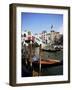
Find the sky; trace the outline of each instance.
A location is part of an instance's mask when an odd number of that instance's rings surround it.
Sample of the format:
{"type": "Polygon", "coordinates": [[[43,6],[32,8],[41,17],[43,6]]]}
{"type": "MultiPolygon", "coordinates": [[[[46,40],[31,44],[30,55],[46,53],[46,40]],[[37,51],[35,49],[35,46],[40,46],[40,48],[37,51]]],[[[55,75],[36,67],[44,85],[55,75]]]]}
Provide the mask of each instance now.
{"type": "Polygon", "coordinates": [[[58,32],[61,32],[62,34],[63,30],[63,15],[61,14],[51,14],[37,13],[29,13],[25,12],[27,13],[23,12],[21,14],[21,27],[22,31],[27,30],[31,31],[33,33],[40,33],[45,30],[48,32],[52,31],[51,30],[51,26],[53,25],[53,28],[52,29],[58,32]]]}

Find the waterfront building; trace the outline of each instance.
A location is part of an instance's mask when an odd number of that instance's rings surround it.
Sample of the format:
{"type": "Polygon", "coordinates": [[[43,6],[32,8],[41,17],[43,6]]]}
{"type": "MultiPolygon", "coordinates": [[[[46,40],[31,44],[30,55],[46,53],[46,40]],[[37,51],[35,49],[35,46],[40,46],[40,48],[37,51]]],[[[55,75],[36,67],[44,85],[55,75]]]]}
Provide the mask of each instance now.
{"type": "Polygon", "coordinates": [[[49,33],[47,33],[47,44],[50,44],[51,42],[51,34],[49,33]]]}
{"type": "Polygon", "coordinates": [[[47,44],[47,31],[43,31],[41,36],[43,43],[47,44]]]}
{"type": "Polygon", "coordinates": [[[62,35],[62,34],[59,33],[61,32],[57,32],[53,30],[52,30],[49,32],[48,32],[44,30],[44,31],[40,33],[36,33],[34,34],[30,31],[23,31],[21,35],[21,41],[23,42],[27,40],[32,40],[30,41],[37,42],[39,44],[45,44],[43,45],[49,44],[50,45],[54,44],[56,40],[59,40],[62,35]]]}
{"type": "Polygon", "coordinates": [[[60,36],[60,33],[59,32],[55,32],[53,29],[50,34],[51,41],[51,45],[52,43],[53,45],[55,40],[59,40],[60,36]]]}

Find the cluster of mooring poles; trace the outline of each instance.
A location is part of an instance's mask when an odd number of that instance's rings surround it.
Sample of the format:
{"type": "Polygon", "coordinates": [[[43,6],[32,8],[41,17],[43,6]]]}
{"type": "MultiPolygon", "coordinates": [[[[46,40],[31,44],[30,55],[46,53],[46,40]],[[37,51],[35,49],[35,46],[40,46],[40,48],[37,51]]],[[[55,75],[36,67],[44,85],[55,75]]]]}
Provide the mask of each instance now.
{"type": "MultiPolygon", "coordinates": [[[[30,43],[28,44],[28,50],[29,52],[27,54],[29,53],[29,60],[25,59],[25,63],[26,63],[26,65],[28,65],[28,61],[30,65],[29,66],[30,66],[30,68],[31,68],[32,72],[33,73],[34,70],[33,71],[32,50],[33,50],[32,44],[33,45],[32,38],[31,38],[30,43]]],[[[39,61],[38,62],[40,63],[38,65],[39,65],[39,69],[38,69],[39,71],[38,71],[38,76],[40,76],[41,73],[41,43],[39,47],[39,61]]],[[[26,50],[26,44],[25,44],[25,40],[23,45],[25,47],[25,50],[26,50]]],[[[27,56],[28,56],[28,55],[26,55],[26,56],[24,55],[26,58],[28,58],[27,56]]]]}
{"type": "MultiPolygon", "coordinates": [[[[33,65],[32,60],[32,48],[33,50],[32,45],[33,43],[31,39],[29,46],[30,51],[30,55],[29,59],[31,68],[33,69],[33,66],[32,63],[33,65]]],[[[41,73],[41,45],[40,43],[39,50],[39,62],[38,60],[39,64],[39,68],[38,75],[39,77],[41,73]]],[[[35,74],[34,70],[33,71],[35,74]]]]}

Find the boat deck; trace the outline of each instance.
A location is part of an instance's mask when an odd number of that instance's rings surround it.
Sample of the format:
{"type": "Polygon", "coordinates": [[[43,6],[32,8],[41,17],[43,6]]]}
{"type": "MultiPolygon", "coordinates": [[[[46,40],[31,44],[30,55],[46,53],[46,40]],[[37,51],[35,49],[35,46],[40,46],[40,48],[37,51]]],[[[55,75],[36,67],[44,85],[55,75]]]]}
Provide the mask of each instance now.
{"type": "Polygon", "coordinates": [[[55,65],[63,63],[62,62],[58,60],[51,59],[45,60],[42,59],[41,61],[36,61],[32,62],[35,64],[48,65],[55,65]]]}

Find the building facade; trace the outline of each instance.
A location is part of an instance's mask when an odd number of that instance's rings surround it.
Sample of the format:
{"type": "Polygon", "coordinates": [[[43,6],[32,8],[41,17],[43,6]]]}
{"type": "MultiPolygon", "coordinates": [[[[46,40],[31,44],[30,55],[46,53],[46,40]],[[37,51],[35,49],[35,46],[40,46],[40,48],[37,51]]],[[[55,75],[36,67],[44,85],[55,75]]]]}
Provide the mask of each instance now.
{"type": "Polygon", "coordinates": [[[24,40],[30,40],[33,39],[33,41],[36,41],[37,40],[38,41],[37,39],[39,39],[39,43],[40,41],[45,44],[49,44],[50,45],[54,44],[54,43],[56,40],[59,40],[61,36],[60,32],[56,32],[56,31],[52,30],[50,32],[44,31],[40,33],[37,33],[33,35],[32,32],[29,31],[22,32],[22,34],[21,37],[22,37],[21,40],[23,42],[24,40]],[[36,37],[37,39],[35,39],[36,37]]]}

